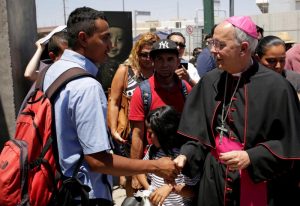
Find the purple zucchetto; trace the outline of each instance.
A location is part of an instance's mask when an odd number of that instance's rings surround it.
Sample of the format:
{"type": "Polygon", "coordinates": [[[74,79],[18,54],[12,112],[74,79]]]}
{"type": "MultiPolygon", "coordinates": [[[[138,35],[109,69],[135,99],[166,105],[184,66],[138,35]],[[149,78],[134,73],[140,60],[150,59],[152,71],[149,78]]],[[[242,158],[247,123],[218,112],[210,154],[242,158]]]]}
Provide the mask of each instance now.
{"type": "Polygon", "coordinates": [[[233,16],[225,20],[226,21],[245,32],[247,34],[256,39],[258,38],[258,34],[256,29],[256,25],[249,16],[233,16]]]}

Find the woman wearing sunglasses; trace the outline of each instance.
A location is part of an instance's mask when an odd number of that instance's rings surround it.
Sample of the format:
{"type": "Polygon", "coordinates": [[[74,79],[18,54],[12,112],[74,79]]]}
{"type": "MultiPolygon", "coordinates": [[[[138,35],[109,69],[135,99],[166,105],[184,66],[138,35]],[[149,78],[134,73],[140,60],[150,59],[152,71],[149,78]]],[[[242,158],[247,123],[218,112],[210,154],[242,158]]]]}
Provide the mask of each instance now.
{"type": "MultiPolygon", "coordinates": [[[[114,76],[111,85],[111,94],[109,99],[108,104],[107,120],[111,135],[115,143],[116,148],[118,148],[115,152],[123,156],[129,157],[130,152],[131,140],[130,134],[125,140],[121,136],[117,131],[118,121],[118,116],[120,109],[121,105],[122,93],[125,92],[127,97],[130,99],[135,89],[140,82],[150,77],[153,73],[153,64],[149,54],[152,48],[153,43],[159,40],[159,36],[153,33],[147,32],[142,35],[135,43],[128,58],[124,63],[119,65],[119,67],[114,76]]],[[[120,178],[120,185],[126,188],[127,196],[133,196],[133,191],[130,185],[131,181],[129,177],[126,181],[126,178],[122,176],[120,178]]],[[[139,184],[138,181],[134,181],[135,184],[139,184]]],[[[135,187],[142,186],[139,185],[135,187]]]]}
{"type": "Polygon", "coordinates": [[[298,94],[299,100],[300,98],[300,74],[290,70],[284,70],[285,64],[286,50],[284,41],[279,38],[280,37],[273,36],[269,36],[263,37],[259,42],[256,49],[255,56],[259,62],[268,68],[269,68],[279,73],[287,79],[293,86],[297,92],[298,94]]]}

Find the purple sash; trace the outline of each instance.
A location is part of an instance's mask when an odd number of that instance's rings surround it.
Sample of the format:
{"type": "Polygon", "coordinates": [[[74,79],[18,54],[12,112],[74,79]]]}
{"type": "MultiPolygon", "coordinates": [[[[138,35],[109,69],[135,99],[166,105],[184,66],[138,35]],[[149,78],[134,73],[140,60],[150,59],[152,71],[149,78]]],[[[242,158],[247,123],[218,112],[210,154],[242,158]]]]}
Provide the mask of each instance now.
{"type": "MultiPolygon", "coordinates": [[[[246,169],[244,169],[239,171],[240,173],[240,206],[266,206],[267,204],[267,185],[265,181],[260,183],[254,183],[251,179],[246,169]]],[[[220,137],[218,134],[215,139],[216,144],[216,148],[215,150],[211,150],[212,155],[218,160],[220,161],[219,158],[220,153],[222,153],[237,150],[243,150],[243,146],[242,143],[234,141],[227,137],[223,136],[221,145],[220,142],[220,137]]],[[[225,192],[226,188],[224,188],[225,192]]]]}

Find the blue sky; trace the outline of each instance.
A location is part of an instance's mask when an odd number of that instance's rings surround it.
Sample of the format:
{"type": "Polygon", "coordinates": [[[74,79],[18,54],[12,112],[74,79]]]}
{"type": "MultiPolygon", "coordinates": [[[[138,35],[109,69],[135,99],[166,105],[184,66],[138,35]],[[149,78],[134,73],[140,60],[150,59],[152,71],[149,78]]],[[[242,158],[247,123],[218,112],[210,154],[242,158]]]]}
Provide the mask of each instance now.
{"type": "MultiPolygon", "coordinates": [[[[203,8],[202,0],[65,0],[66,12],[66,16],[77,7],[87,6],[98,10],[109,11],[123,11],[123,1],[124,3],[125,11],[150,11],[152,16],[138,16],[138,21],[149,20],[167,20],[176,19],[178,14],[181,19],[194,19],[196,15],[196,10],[203,8]]],[[[37,22],[38,27],[53,26],[64,24],[63,0],[36,0],[37,22]]],[[[255,3],[255,0],[235,0],[234,5],[235,8],[234,15],[255,15],[261,13],[255,3]]],[[[229,0],[220,0],[219,6],[214,8],[220,10],[220,15],[229,15],[229,0]]]]}

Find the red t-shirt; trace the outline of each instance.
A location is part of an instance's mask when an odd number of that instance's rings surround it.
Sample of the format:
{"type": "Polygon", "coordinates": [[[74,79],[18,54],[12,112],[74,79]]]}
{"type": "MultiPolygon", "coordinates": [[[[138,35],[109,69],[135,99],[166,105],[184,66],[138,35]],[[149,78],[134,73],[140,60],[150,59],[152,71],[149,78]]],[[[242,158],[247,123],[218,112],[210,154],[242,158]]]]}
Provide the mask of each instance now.
{"type": "MultiPolygon", "coordinates": [[[[176,110],[177,112],[182,113],[183,108],[184,106],[185,98],[182,92],[182,86],[181,81],[178,81],[176,85],[175,85],[169,90],[162,88],[158,81],[155,80],[154,76],[149,77],[149,81],[151,92],[152,101],[150,107],[150,111],[162,106],[166,105],[173,106],[176,110]]],[[[130,102],[129,120],[138,121],[144,121],[145,119],[145,115],[143,102],[141,94],[141,90],[138,86],[135,90],[130,102]]],[[[187,89],[188,94],[191,90],[191,87],[186,81],[185,84],[187,88],[187,89]]],[[[147,134],[148,143],[151,143],[150,139],[147,134]]]]}

